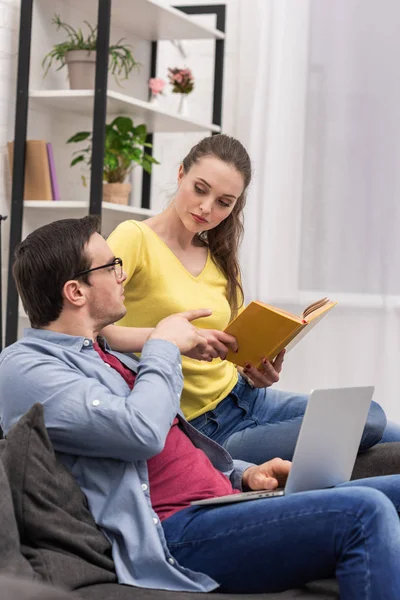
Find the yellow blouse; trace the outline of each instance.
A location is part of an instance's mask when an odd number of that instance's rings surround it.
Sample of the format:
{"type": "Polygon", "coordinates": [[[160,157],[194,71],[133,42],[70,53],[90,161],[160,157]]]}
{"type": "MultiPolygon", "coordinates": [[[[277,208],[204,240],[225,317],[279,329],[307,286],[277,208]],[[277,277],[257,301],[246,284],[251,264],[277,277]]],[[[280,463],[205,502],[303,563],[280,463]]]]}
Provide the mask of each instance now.
{"type": "MultiPolygon", "coordinates": [[[[124,270],[127,274],[125,285],[125,303],[128,313],[118,324],[135,327],[154,327],[162,319],[174,313],[200,308],[211,308],[212,316],[193,321],[197,327],[223,330],[229,322],[231,311],[226,296],[226,278],[209,255],[203,271],[196,277],[190,274],[175,255],[153,230],[144,223],[131,220],[120,224],[110,236],[108,242],[115,256],[122,257],[124,270]]],[[[192,419],[212,409],[231,392],[238,379],[236,367],[230,362],[216,359],[211,362],[201,362],[182,356],[182,362],[184,377],[184,387],[181,400],[181,406],[186,418],[192,419]]]]}

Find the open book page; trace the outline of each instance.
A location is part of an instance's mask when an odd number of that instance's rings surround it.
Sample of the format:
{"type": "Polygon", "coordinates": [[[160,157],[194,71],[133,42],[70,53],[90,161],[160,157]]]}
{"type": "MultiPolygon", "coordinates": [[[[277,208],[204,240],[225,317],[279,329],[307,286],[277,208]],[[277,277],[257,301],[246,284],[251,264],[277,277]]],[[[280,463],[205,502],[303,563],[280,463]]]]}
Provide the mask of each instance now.
{"type": "Polygon", "coordinates": [[[328,305],[320,307],[319,311],[315,311],[312,316],[308,316],[309,320],[306,325],[286,347],[286,352],[290,351],[290,350],[296,346],[298,342],[313,329],[315,325],[321,321],[330,311],[338,302],[329,302],[329,307],[328,305]]]}
{"type": "Polygon", "coordinates": [[[302,318],[305,319],[312,313],[315,311],[317,311],[322,307],[323,307],[330,302],[329,298],[325,297],[313,303],[307,307],[305,309],[302,314],[302,318]]]}
{"type": "Polygon", "coordinates": [[[282,309],[259,301],[254,302],[258,305],[268,309],[273,312],[277,314],[282,315],[298,323],[302,323],[303,321],[303,316],[300,317],[282,309]]]}
{"type": "Polygon", "coordinates": [[[303,317],[305,321],[309,324],[316,318],[321,314],[328,312],[338,303],[336,302],[331,301],[327,298],[325,303],[315,307],[314,310],[309,313],[303,317]]]}
{"type": "Polygon", "coordinates": [[[314,302],[305,308],[301,316],[298,316],[291,313],[280,308],[267,304],[260,302],[256,302],[261,306],[263,306],[274,312],[288,317],[298,322],[302,322],[304,320],[312,320],[307,317],[319,314],[320,310],[325,307],[332,303],[329,298],[325,297],[314,302]]]}

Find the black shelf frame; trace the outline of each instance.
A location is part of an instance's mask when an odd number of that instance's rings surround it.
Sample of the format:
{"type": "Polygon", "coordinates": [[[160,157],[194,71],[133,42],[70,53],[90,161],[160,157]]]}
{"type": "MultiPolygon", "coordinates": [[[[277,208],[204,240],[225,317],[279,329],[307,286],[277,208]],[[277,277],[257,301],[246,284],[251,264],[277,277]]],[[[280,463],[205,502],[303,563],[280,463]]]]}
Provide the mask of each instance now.
{"type": "MultiPolygon", "coordinates": [[[[21,0],[18,55],[13,166],[9,250],[5,345],[7,346],[16,341],[18,333],[18,294],[12,274],[15,247],[20,243],[22,235],[23,208],[25,169],[25,144],[26,140],[29,102],[29,84],[33,5],[33,0],[21,0]]],[[[90,188],[89,214],[101,216],[102,208],[102,181],[107,103],[108,61],[112,0],[98,0],[98,35],[93,117],[93,143],[90,188]]],[[[224,64],[224,40],[215,40],[215,63],[213,101],[213,123],[221,127],[222,119],[222,99],[224,64]]],[[[216,14],[216,28],[225,34],[226,4],[211,5],[175,6],[187,14],[216,14]]],[[[151,186],[151,176],[143,171],[142,194],[141,204],[143,208],[150,208],[151,186]]],[[[151,56],[150,77],[156,76],[158,42],[153,40],[151,48],[151,56]]],[[[154,134],[148,134],[148,141],[152,143],[154,134]]]]}

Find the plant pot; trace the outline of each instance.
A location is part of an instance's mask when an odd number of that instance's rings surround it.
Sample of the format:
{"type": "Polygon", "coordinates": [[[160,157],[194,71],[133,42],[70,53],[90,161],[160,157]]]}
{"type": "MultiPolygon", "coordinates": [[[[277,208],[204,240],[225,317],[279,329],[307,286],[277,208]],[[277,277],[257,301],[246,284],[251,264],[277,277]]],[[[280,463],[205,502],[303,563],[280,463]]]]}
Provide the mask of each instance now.
{"type": "Polygon", "coordinates": [[[95,51],[78,50],[74,51],[69,51],[65,57],[65,61],[68,66],[68,70],[70,86],[70,89],[94,89],[95,85],[96,55],[95,51]]]}
{"type": "Polygon", "coordinates": [[[128,183],[103,183],[103,201],[117,204],[128,205],[129,196],[132,189],[132,185],[128,183]]]}

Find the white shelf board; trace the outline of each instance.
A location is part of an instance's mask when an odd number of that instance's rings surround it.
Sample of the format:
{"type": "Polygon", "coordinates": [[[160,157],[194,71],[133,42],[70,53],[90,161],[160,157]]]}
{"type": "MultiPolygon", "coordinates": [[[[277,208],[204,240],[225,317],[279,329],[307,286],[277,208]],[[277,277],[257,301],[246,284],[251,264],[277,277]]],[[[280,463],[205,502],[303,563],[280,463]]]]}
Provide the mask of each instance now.
{"type": "MultiPolygon", "coordinates": [[[[206,26],[195,21],[192,17],[173,7],[164,5],[158,0],[112,0],[112,25],[119,26],[142,39],[151,41],[164,40],[207,39],[224,39],[224,33],[214,28],[206,26]]],[[[89,13],[88,18],[94,22],[97,17],[97,2],[85,0],[85,10],[89,13]]],[[[70,4],[78,8],[82,8],[82,0],[67,0],[65,4],[70,4]]]]}
{"type": "MultiPolygon", "coordinates": [[[[88,210],[89,206],[89,203],[84,201],[55,201],[29,200],[24,202],[24,210],[43,210],[62,211],[69,210],[73,211],[80,210],[88,210]]],[[[152,216],[156,214],[156,212],[150,209],[125,205],[114,204],[107,202],[103,202],[102,205],[103,212],[118,213],[125,213],[130,218],[135,217],[141,220],[152,216]]]]}
{"type": "MultiPolygon", "coordinates": [[[[122,113],[137,118],[146,125],[149,133],[154,132],[171,133],[169,132],[183,133],[201,131],[211,131],[217,133],[222,130],[219,126],[200,122],[165,110],[156,105],[130,96],[109,90],[107,94],[107,111],[109,115],[122,113]]],[[[31,90],[29,94],[30,106],[34,108],[55,108],[60,110],[92,116],[94,99],[94,90],[31,90]]]]}

